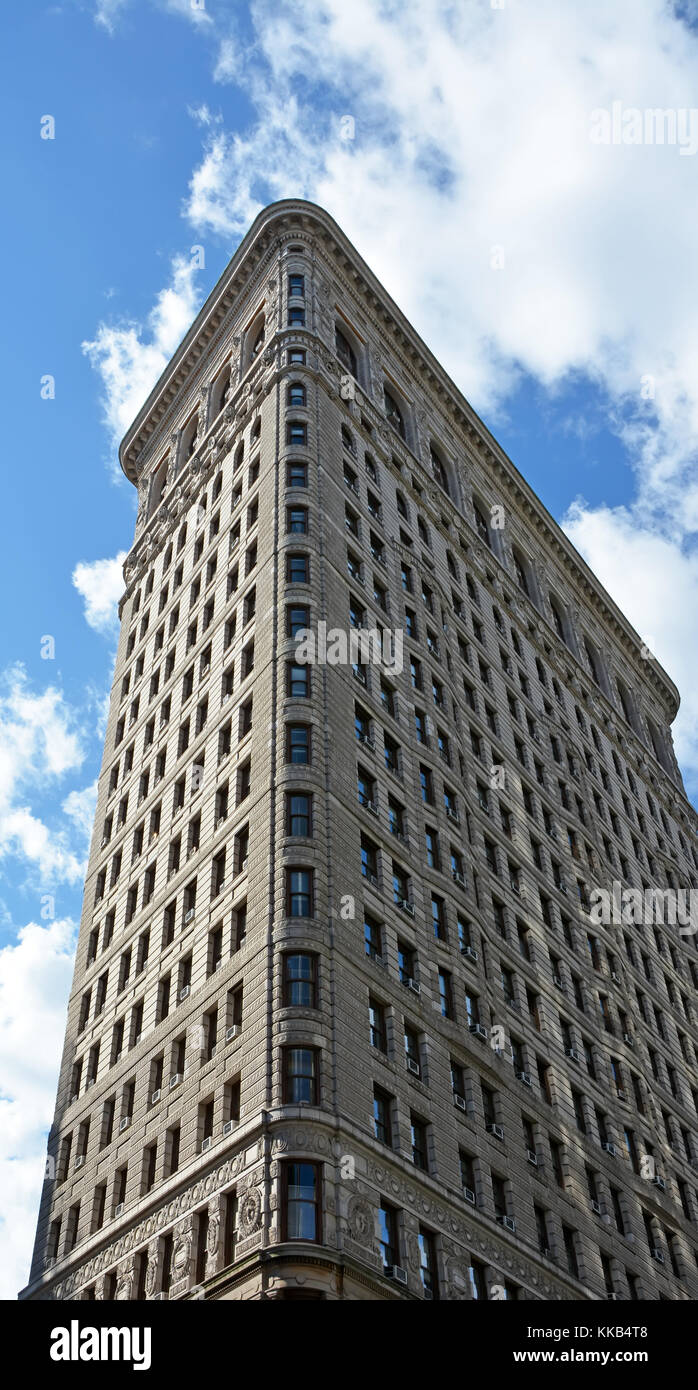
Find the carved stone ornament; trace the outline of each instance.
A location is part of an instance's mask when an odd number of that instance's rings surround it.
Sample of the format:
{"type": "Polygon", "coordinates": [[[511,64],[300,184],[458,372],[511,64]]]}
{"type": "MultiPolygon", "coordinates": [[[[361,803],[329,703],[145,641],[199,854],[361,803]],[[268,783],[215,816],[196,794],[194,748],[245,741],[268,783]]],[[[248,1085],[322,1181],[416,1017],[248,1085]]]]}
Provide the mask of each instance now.
{"type": "Polygon", "coordinates": [[[239,1223],[240,1233],[243,1238],[252,1234],[258,1229],[261,1223],[262,1198],[259,1189],[251,1186],[240,1199],[239,1210],[239,1223]]]}
{"type": "Polygon", "coordinates": [[[347,1219],[350,1234],[354,1240],[363,1245],[372,1245],[374,1230],[374,1215],[370,1204],[364,1199],[358,1196],[353,1196],[350,1201],[348,1210],[347,1219]]]}

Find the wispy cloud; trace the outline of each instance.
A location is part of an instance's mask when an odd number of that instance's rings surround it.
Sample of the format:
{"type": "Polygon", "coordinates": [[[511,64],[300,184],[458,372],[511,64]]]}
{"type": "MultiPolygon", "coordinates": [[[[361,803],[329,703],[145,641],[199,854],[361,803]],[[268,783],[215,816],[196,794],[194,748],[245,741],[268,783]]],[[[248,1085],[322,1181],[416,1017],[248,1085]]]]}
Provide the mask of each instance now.
{"type": "Polygon", "coordinates": [[[124,583],[122,569],[127,552],[121,551],[114,558],[78,563],[72,574],[72,582],[84,601],[85,620],[97,632],[113,635],[118,629],[118,603],[124,591],[124,583]]]}
{"type": "Polygon", "coordinates": [[[102,379],[104,416],[112,445],[116,450],[127,427],[132,422],[194,318],[199,304],[196,283],[197,268],[193,260],[178,257],[173,260],[170,281],[158,295],[145,326],[135,321],[100,322],[93,340],[82,343],[83,351],[102,379]]]}
{"type": "Polygon", "coordinates": [[[85,865],[65,827],[52,830],[32,807],[32,800],[43,801],[47,787],[58,788],[63,777],[80,769],[85,757],[85,740],[75,712],[66,703],[61,691],[52,685],[38,693],[32,688],[23,669],[17,665],[0,676],[0,860],[10,855],[25,861],[27,868],[38,873],[45,890],[57,882],[80,883],[85,865]]]}
{"type": "Polygon", "coordinates": [[[76,937],[76,924],[68,918],[42,925],[33,921],[19,929],[15,942],[0,950],[0,1073],[3,1082],[0,1097],[0,1188],[4,1196],[0,1218],[0,1299],[13,1299],[27,1280],[45,1163],[47,1131],[52,1119],[76,937]]]}

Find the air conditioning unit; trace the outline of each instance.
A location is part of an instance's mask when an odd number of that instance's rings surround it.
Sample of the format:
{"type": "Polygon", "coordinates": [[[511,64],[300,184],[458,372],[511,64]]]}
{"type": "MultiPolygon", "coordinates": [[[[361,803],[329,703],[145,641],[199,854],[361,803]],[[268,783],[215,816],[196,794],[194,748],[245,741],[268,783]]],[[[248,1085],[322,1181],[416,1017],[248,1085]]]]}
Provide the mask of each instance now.
{"type": "Polygon", "coordinates": [[[214,973],[222,969],[224,962],[222,958],[216,962],[213,968],[214,973]]]}
{"type": "Polygon", "coordinates": [[[664,1255],[660,1249],[654,1247],[651,1251],[651,1257],[658,1263],[664,1265],[664,1255]]]}
{"type": "Polygon", "coordinates": [[[228,691],[223,694],[222,701],[222,703],[226,703],[231,697],[231,692],[228,691]]]}
{"type": "Polygon", "coordinates": [[[109,837],[105,833],[101,840],[101,848],[104,848],[109,842],[109,837]]]}
{"type": "Polygon", "coordinates": [[[454,1102],[455,1106],[463,1111],[466,1111],[467,1106],[465,1097],[459,1094],[454,1093],[454,1102]]]}
{"type": "Polygon", "coordinates": [[[512,1232],[516,1232],[516,1224],[514,1219],[505,1215],[501,1215],[496,1218],[498,1223],[505,1227],[507,1229],[512,1232]]]}
{"type": "Polygon", "coordinates": [[[226,1034],[226,1042],[229,1042],[238,1037],[241,1033],[241,1025],[235,1024],[227,1029],[226,1034]]]}
{"type": "Polygon", "coordinates": [[[421,1069],[420,1064],[410,1057],[409,1056],[406,1060],[408,1070],[413,1074],[419,1076],[421,1075],[421,1069]]]}
{"type": "Polygon", "coordinates": [[[627,1101],[627,1095],[626,1091],[622,1088],[617,1088],[617,1098],[622,1101],[627,1101]]]}
{"type": "Polygon", "coordinates": [[[553,975],[553,984],[560,989],[564,989],[564,984],[562,978],[558,975],[553,975]]]}
{"type": "Polygon", "coordinates": [[[365,808],[375,816],[378,817],[379,813],[378,809],[376,805],[373,801],[369,800],[365,802],[365,808]]]}
{"type": "Polygon", "coordinates": [[[86,1090],[90,1089],[95,1084],[96,1078],[92,1077],[87,1079],[85,1089],[86,1090]]]}
{"type": "Polygon", "coordinates": [[[125,1202],[120,1202],[115,1209],[115,1218],[119,1217],[123,1214],[125,1207],[125,1202]]]}
{"type": "Polygon", "coordinates": [[[77,1155],[74,1166],[75,1170],[79,1169],[84,1165],[85,1161],[85,1154],[77,1155]]]}
{"type": "Polygon", "coordinates": [[[415,916],[415,907],[406,899],[399,899],[397,905],[399,908],[413,917],[415,916]]]}
{"type": "Polygon", "coordinates": [[[461,947],[461,954],[476,962],[478,959],[478,951],[469,944],[461,947]]]}
{"type": "Polygon", "coordinates": [[[123,1132],[130,1126],[131,1122],[131,1115],[127,1115],[122,1117],[119,1123],[119,1132],[123,1132]]]}
{"type": "Polygon", "coordinates": [[[619,976],[617,972],[611,971],[611,978],[613,982],[619,985],[622,983],[621,977],[619,976]]]}
{"type": "Polygon", "coordinates": [[[218,1048],[217,1044],[213,1044],[210,1050],[209,1056],[207,1060],[210,1061],[214,1059],[217,1054],[218,1048]]]}
{"type": "Polygon", "coordinates": [[[532,1087],[532,1081],[531,1077],[527,1072],[523,1071],[518,1071],[516,1074],[517,1079],[530,1088],[532,1087]]]}
{"type": "Polygon", "coordinates": [[[180,1002],[186,999],[189,995],[191,991],[191,985],[185,985],[180,989],[179,994],[179,998],[180,1002]]]}
{"type": "Polygon", "coordinates": [[[373,750],[374,748],[374,744],[369,735],[362,733],[358,733],[358,740],[359,742],[373,750]]]}
{"type": "Polygon", "coordinates": [[[486,1126],[486,1131],[496,1137],[500,1140],[504,1140],[504,1132],[502,1127],[494,1123],[488,1123],[486,1126]]]}
{"type": "Polygon", "coordinates": [[[223,1124],[223,1137],[230,1137],[233,1133],[236,1127],[237,1123],[236,1121],[230,1120],[223,1124]]]}
{"type": "Polygon", "coordinates": [[[212,1138],[210,1136],[203,1139],[201,1145],[201,1153],[206,1152],[211,1146],[212,1142],[212,1138]]]}
{"type": "Polygon", "coordinates": [[[596,1200],[591,1199],[591,1209],[597,1216],[601,1216],[602,1211],[600,1203],[596,1200]]]}
{"type": "Polygon", "coordinates": [[[180,1083],[182,1079],[182,1074],[176,1073],[171,1076],[169,1083],[169,1090],[173,1089],[180,1083]]]}
{"type": "Polygon", "coordinates": [[[161,1094],[161,1090],[157,1088],[151,1095],[151,1104],[156,1104],[160,1100],[161,1094]]]}
{"type": "Polygon", "coordinates": [[[569,1058],[580,1064],[584,1063],[584,1059],[581,1055],[577,1050],[573,1048],[568,1048],[566,1054],[569,1058]]]}
{"type": "Polygon", "coordinates": [[[460,824],[460,818],[457,812],[447,807],[446,812],[447,818],[454,822],[456,824],[460,824]]]}
{"type": "Polygon", "coordinates": [[[617,1151],[615,1146],[612,1142],[604,1141],[601,1146],[603,1150],[609,1154],[614,1157],[617,1156],[617,1151]]]}
{"type": "Polygon", "coordinates": [[[538,1166],[538,1155],[533,1151],[527,1148],[527,1162],[532,1166],[538,1166]]]}
{"type": "Polygon", "coordinates": [[[185,913],[184,920],[185,924],[186,924],[193,920],[195,916],[195,909],[191,908],[185,913]]]}
{"type": "Polygon", "coordinates": [[[475,1193],[470,1189],[464,1186],[463,1191],[464,1198],[470,1205],[475,1205],[476,1201],[475,1193]]]}
{"type": "Polygon", "coordinates": [[[488,1036],[486,1028],[479,1022],[477,1023],[473,1023],[469,1025],[469,1032],[479,1038],[486,1041],[488,1036]]]}
{"type": "Polygon", "coordinates": [[[412,990],[415,994],[420,995],[421,993],[421,985],[417,981],[410,977],[406,982],[408,988],[412,990]]]}
{"type": "Polygon", "coordinates": [[[634,1044],[633,1036],[629,1033],[625,1032],[622,1036],[625,1043],[632,1048],[634,1044]]]}
{"type": "Polygon", "coordinates": [[[459,886],[466,887],[466,881],[464,876],[461,872],[456,870],[452,870],[452,875],[453,879],[459,886]]]}
{"type": "Polygon", "coordinates": [[[69,1097],[69,1101],[68,1104],[71,1105],[78,1099],[78,1093],[74,1093],[69,1097]]]}
{"type": "Polygon", "coordinates": [[[394,1279],[395,1281],[405,1285],[407,1284],[407,1274],[403,1267],[397,1266],[385,1266],[383,1272],[385,1277],[394,1279]]]}
{"type": "Polygon", "coordinates": [[[382,956],[377,953],[373,953],[369,958],[373,960],[373,962],[383,967],[386,967],[386,962],[382,956]]]}
{"type": "Polygon", "coordinates": [[[658,1175],[657,1175],[652,1179],[653,1185],[658,1187],[660,1191],[666,1191],[666,1184],[665,1179],[658,1175]]]}

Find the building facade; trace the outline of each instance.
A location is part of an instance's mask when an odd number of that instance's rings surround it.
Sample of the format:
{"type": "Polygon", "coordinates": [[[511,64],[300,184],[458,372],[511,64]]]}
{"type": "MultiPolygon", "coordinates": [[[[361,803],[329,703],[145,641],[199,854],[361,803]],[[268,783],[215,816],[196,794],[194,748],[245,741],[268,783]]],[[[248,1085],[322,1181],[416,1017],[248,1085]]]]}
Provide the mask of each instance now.
{"type": "Polygon", "coordinates": [[[120,461],[139,494],[135,540],[124,567],[121,630],[56,1108],[27,1299],[691,1299],[698,1295],[698,952],[691,928],[629,912],[623,890],[686,889],[698,868],[696,823],[672,749],[675,687],[332,219],[313,204],[287,200],[261,212],[123,442],[120,461]],[[610,921],[600,921],[598,888],[609,893],[610,921]]]}

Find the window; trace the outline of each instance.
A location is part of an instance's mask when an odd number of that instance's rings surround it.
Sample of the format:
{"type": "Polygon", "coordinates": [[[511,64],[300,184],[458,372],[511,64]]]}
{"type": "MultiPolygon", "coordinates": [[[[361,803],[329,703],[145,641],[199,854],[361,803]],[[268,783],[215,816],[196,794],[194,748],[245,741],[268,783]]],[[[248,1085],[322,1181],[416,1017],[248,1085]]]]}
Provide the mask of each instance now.
{"type": "Polygon", "coordinates": [[[321,1182],[319,1165],[307,1163],[296,1163],[288,1162],[283,1164],[283,1210],[284,1224],[283,1235],[285,1240],[296,1240],[319,1241],[321,1234],[320,1214],[321,1210],[320,1199],[321,1182]]]}
{"type": "Polygon", "coordinates": [[[296,420],[291,420],[287,422],[287,428],[286,433],[287,443],[293,446],[307,446],[307,426],[304,422],[296,420]]]}
{"type": "Polygon", "coordinates": [[[379,1244],[384,1268],[392,1268],[399,1263],[399,1254],[397,1228],[397,1212],[382,1199],[379,1209],[379,1244]]]}
{"type": "Polygon", "coordinates": [[[316,957],[310,954],[286,953],[283,958],[283,998],[285,1006],[302,1006],[312,1008],[317,1008],[317,966],[316,957]]]}
{"type": "Polygon", "coordinates": [[[382,958],[382,927],[370,914],[364,913],[364,938],[366,955],[371,959],[382,958]]]}
{"type": "Polygon", "coordinates": [[[301,724],[287,724],[286,729],[286,761],[295,764],[310,764],[310,743],[311,731],[309,726],[301,724]]]}
{"type": "Polygon", "coordinates": [[[418,1233],[418,1242],[420,1266],[420,1276],[423,1290],[425,1295],[432,1299],[438,1297],[438,1288],[436,1270],[436,1262],[433,1235],[420,1226],[418,1233]]]}
{"type": "Polygon", "coordinates": [[[286,900],[287,914],[292,917],[313,917],[313,870],[308,868],[287,868],[286,873],[286,900]]]}
{"type": "Polygon", "coordinates": [[[302,837],[312,837],[312,794],[297,792],[299,793],[288,793],[286,797],[286,833],[291,836],[302,837]]]}
{"type": "Polygon", "coordinates": [[[308,508],[299,506],[289,506],[286,510],[286,528],[288,533],[303,534],[307,533],[308,527],[308,508]]]}
{"type": "Polygon", "coordinates": [[[410,1132],[412,1159],[415,1166],[425,1172],[429,1172],[427,1130],[427,1123],[411,1111],[410,1116],[410,1132]]]}
{"type": "Polygon", "coordinates": [[[309,558],[307,554],[301,553],[292,553],[287,556],[286,576],[289,583],[309,583],[309,558]]]}
{"type": "Polygon", "coordinates": [[[352,376],[357,377],[357,362],[355,352],[347,339],[339,327],[335,327],[335,344],[337,356],[342,364],[352,376]]]}
{"type": "Polygon", "coordinates": [[[384,388],[384,405],[386,417],[388,421],[400,436],[405,440],[405,427],[402,413],[393,394],[386,388],[384,388]]]}
{"type": "Polygon", "coordinates": [[[298,460],[291,460],[287,466],[287,485],[290,487],[297,487],[306,488],[308,485],[308,467],[306,463],[298,460]]]}
{"type": "Polygon", "coordinates": [[[310,1048],[286,1047],[283,1051],[283,1099],[285,1104],[296,1104],[305,1103],[313,1105],[317,1103],[318,1095],[317,1070],[317,1052],[310,1048]]]}
{"type": "Polygon", "coordinates": [[[373,1107],[374,1131],[376,1139],[388,1146],[392,1146],[392,1125],[391,1118],[392,1100],[390,1096],[379,1088],[375,1086],[373,1107]]]}
{"type": "Polygon", "coordinates": [[[370,995],[369,1000],[369,1033],[371,1045],[382,1053],[387,1053],[387,1042],[385,1008],[370,995]]]}

